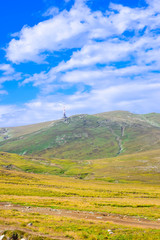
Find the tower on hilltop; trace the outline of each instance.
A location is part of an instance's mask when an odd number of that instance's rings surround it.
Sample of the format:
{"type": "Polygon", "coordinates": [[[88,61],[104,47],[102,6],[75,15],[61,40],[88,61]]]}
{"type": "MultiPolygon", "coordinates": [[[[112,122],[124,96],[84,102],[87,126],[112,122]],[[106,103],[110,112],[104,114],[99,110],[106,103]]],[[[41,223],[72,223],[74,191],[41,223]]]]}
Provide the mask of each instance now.
{"type": "Polygon", "coordinates": [[[67,119],[65,107],[64,106],[63,113],[63,119],[67,119]]]}

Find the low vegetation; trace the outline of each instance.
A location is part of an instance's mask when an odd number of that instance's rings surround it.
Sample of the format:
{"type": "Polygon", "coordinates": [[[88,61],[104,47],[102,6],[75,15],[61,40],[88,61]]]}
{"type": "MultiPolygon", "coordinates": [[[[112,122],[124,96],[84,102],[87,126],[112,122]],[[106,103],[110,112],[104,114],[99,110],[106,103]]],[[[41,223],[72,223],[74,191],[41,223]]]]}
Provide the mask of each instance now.
{"type": "Polygon", "coordinates": [[[94,115],[82,115],[74,116],[69,119],[15,128],[1,129],[0,134],[0,149],[6,152],[0,152],[0,239],[7,240],[17,240],[21,239],[29,240],[70,239],[81,240],[85,239],[92,240],[103,240],[107,239],[118,240],[160,240],[160,166],[159,162],[160,156],[159,144],[160,124],[160,114],[138,115],[119,111],[94,115]]]}
{"type": "Polygon", "coordinates": [[[129,183],[134,182],[141,183],[160,184],[160,180],[159,176],[160,168],[159,160],[160,150],[151,151],[140,153],[127,155],[123,156],[119,156],[115,158],[108,158],[92,160],[80,160],[58,159],[53,159],[41,157],[24,156],[20,156],[16,154],[4,153],[0,153],[0,168],[4,169],[28,172],[31,173],[35,173],[55,175],[84,179],[88,180],[89,179],[102,180],[107,182],[116,183],[129,183]]]}
{"type": "Polygon", "coordinates": [[[160,189],[156,184],[152,184],[136,182],[130,183],[116,183],[100,180],[92,180],[76,179],[57,176],[29,173],[13,170],[5,170],[1,168],[0,173],[1,176],[0,181],[0,223],[6,230],[12,228],[23,230],[26,235],[29,230],[29,239],[59,239],[60,236],[66,239],[95,239],[99,240],[108,239],[122,239],[126,240],[131,239],[145,239],[143,240],[159,239],[160,234],[160,230],[138,228],[103,222],[99,219],[98,221],[83,219],[76,219],[64,216],[53,216],[49,214],[41,213],[28,212],[21,210],[9,209],[9,204],[19,205],[23,207],[34,207],[56,209],[65,209],[69,211],[75,211],[95,213],[99,212],[121,216],[130,216],[139,219],[143,218],[148,220],[157,221],[160,215],[160,189]],[[32,223],[31,227],[28,223],[32,223]],[[112,234],[108,231],[111,230],[112,234]],[[41,235],[43,232],[43,238],[41,235]]]}

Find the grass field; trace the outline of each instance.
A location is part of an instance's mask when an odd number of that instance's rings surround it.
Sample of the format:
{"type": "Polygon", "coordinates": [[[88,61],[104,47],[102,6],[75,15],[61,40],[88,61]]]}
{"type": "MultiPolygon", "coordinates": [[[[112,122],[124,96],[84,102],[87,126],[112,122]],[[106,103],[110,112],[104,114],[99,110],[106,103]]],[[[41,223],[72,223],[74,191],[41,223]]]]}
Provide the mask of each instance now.
{"type": "Polygon", "coordinates": [[[160,195],[160,191],[159,186],[154,185],[154,186],[146,184],[130,183],[107,183],[102,181],[84,180],[75,179],[56,176],[50,176],[34,174],[19,173],[12,171],[1,171],[1,177],[0,186],[1,201],[11,202],[15,204],[22,204],[35,206],[63,208],[68,209],[86,211],[97,211],[128,215],[134,216],[145,217],[152,219],[158,219],[160,215],[160,203],[159,199],[160,195]]]}
{"type": "Polygon", "coordinates": [[[91,214],[104,213],[110,214],[114,216],[134,218],[138,221],[142,219],[149,220],[154,223],[158,221],[160,214],[160,188],[156,183],[152,184],[138,181],[118,183],[99,180],[88,180],[57,176],[31,173],[27,173],[11,169],[5,170],[2,166],[0,172],[1,177],[0,180],[0,223],[3,229],[7,231],[7,234],[14,232],[8,229],[18,229],[22,231],[21,235],[27,235],[31,237],[27,239],[77,239],[104,240],[102,239],[126,240],[130,239],[132,240],[145,239],[143,240],[159,239],[160,235],[160,230],[146,228],[126,226],[109,222],[105,222],[100,219],[94,220],[88,220],[84,218],[80,219],[68,216],[46,214],[46,212],[40,212],[25,211],[26,207],[42,209],[48,208],[59,211],[66,210],[71,211],[87,212],[91,214]],[[15,206],[20,206],[23,208],[17,210],[15,206]],[[9,208],[10,204],[14,204],[12,208],[9,208]],[[32,226],[27,225],[32,222],[32,226]],[[109,229],[113,232],[111,235],[109,229]]]}

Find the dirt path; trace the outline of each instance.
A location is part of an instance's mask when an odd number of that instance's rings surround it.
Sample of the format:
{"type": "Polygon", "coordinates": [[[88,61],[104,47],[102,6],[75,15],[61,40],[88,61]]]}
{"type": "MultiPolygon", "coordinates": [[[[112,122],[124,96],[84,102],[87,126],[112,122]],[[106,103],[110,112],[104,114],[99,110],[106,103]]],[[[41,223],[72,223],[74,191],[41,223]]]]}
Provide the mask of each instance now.
{"type": "Polygon", "coordinates": [[[120,154],[123,150],[122,142],[121,138],[122,136],[123,138],[124,132],[124,128],[122,129],[121,130],[121,137],[114,132],[114,131],[111,127],[109,128],[112,134],[114,135],[116,140],[119,147],[119,149],[117,155],[117,156],[120,155],[120,154]]]}
{"type": "Polygon", "coordinates": [[[71,218],[88,220],[99,221],[108,222],[121,225],[141,228],[145,228],[160,229],[160,221],[152,221],[142,218],[138,218],[129,216],[104,213],[89,212],[81,211],[74,211],[62,209],[57,209],[38,207],[26,207],[18,205],[9,204],[5,203],[0,203],[0,209],[5,209],[12,210],[14,209],[19,211],[24,212],[38,213],[44,215],[49,215],[67,217],[71,218]]]}

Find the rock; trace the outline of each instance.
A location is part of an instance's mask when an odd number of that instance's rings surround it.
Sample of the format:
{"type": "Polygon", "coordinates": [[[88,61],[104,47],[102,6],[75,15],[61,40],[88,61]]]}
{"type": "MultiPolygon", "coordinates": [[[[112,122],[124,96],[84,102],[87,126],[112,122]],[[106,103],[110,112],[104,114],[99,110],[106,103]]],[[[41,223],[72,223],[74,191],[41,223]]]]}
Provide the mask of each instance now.
{"type": "Polygon", "coordinates": [[[7,204],[7,205],[4,206],[6,207],[11,207],[12,205],[11,204],[7,204]]]}
{"type": "Polygon", "coordinates": [[[32,226],[33,224],[32,223],[28,223],[27,227],[28,226],[32,226]]]}
{"type": "Polygon", "coordinates": [[[112,230],[108,229],[108,233],[111,234],[113,234],[112,230]]]}
{"type": "Polygon", "coordinates": [[[8,239],[11,240],[18,240],[18,234],[17,233],[13,233],[13,235],[8,239]]]}

